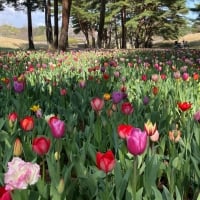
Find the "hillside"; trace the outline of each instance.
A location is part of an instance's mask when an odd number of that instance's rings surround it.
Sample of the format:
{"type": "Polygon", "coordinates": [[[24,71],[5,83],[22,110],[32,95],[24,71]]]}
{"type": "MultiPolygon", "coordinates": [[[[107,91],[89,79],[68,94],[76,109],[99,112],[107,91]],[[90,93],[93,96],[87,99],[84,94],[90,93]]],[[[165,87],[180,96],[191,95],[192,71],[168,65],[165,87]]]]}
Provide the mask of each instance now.
{"type": "MultiPolygon", "coordinates": [[[[4,26],[0,26],[0,48],[7,49],[27,49],[28,45],[27,36],[27,28],[17,28],[7,25],[2,25],[4,26]]],[[[40,26],[42,27],[33,28],[33,34],[34,42],[36,49],[39,48],[46,48],[47,46],[45,36],[45,27],[40,26]]],[[[191,48],[200,48],[200,33],[195,33],[191,34],[191,33],[179,38],[180,43],[184,40],[188,42],[191,48]]],[[[76,47],[84,43],[84,36],[81,34],[75,35],[72,28],[70,28],[69,33],[69,43],[72,47],[76,46],[76,47]]],[[[172,46],[174,42],[173,40],[169,41],[169,40],[165,41],[161,38],[155,38],[154,41],[154,46],[155,48],[166,47],[170,47],[172,46]]]]}

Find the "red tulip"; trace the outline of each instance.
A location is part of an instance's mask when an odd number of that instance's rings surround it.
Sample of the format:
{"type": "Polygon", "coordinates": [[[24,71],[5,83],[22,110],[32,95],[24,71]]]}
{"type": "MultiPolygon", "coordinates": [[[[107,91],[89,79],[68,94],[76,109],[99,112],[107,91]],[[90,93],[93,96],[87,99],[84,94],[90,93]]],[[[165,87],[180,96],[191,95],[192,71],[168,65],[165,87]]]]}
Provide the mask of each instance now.
{"type": "Polygon", "coordinates": [[[45,137],[41,136],[42,137],[38,137],[33,139],[32,148],[34,152],[41,156],[42,155],[46,154],[49,150],[51,142],[50,139],[49,139],[45,137]]]}
{"type": "Polygon", "coordinates": [[[117,130],[118,134],[120,137],[120,138],[124,139],[128,137],[130,134],[133,127],[134,126],[124,124],[120,124],[119,126],[118,124],[117,130]]]}
{"type": "Polygon", "coordinates": [[[115,162],[116,163],[114,155],[112,151],[110,150],[109,150],[105,153],[97,152],[96,155],[96,164],[99,169],[104,171],[106,173],[110,172],[111,171],[112,171],[115,166],[115,162]]]}
{"type": "Polygon", "coordinates": [[[99,112],[97,111],[101,111],[104,105],[104,100],[100,98],[96,97],[92,99],[90,103],[91,103],[91,106],[93,110],[99,112]]]}
{"type": "Polygon", "coordinates": [[[161,74],[160,76],[162,80],[166,80],[167,76],[166,74],[161,74]]]}
{"type": "Polygon", "coordinates": [[[147,75],[143,74],[141,77],[141,80],[146,81],[147,81],[147,75]]]}
{"type": "Polygon", "coordinates": [[[159,88],[155,86],[152,88],[152,91],[155,96],[156,95],[158,94],[159,90],[159,88]]]}
{"type": "Polygon", "coordinates": [[[33,117],[29,116],[26,116],[26,117],[21,120],[20,119],[20,124],[21,128],[25,131],[31,131],[34,127],[34,121],[33,117]]]}
{"type": "Polygon", "coordinates": [[[194,73],[193,75],[193,79],[196,80],[200,79],[199,78],[199,74],[198,73],[194,73]]]}
{"type": "Polygon", "coordinates": [[[121,106],[121,111],[123,114],[128,115],[132,114],[134,109],[133,108],[132,104],[129,102],[123,102],[121,106]]]}
{"type": "Polygon", "coordinates": [[[65,131],[65,123],[61,120],[59,119],[55,116],[54,116],[50,118],[48,122],[49,125],[51,129],[51,132],[54,138],[60,138],[64,135],[65,131]]]}
{"type": "Polygon", "coordinates": [[[108,73],[103,73],[103,76],[104,80],[108,80],[110,76],[109,75],[108,73]]]}
{"type": "Polygon", "coordinates": [[[0,200],[12,200],[12,199],[11,195],[9,191],[5,190],[5,187],[0,187],[0,200]]]}
{"type": "Polygon", "coordinates": [[[181,111],[186,111],[190,109],[192,105],[191,103],[187,102],[180,102],[176,104],[178,105],[178,106],[181,111]]]}

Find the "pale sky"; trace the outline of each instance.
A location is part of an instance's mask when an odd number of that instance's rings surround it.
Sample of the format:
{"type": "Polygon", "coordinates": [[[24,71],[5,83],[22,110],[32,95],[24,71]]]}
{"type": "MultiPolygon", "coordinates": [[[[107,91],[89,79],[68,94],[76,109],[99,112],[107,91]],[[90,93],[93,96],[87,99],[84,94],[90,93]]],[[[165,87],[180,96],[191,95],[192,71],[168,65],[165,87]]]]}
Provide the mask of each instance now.
{"type": "MultiPolygon", "coordinates": [[[[8,7],[3,10],[5,11],[0,11],[0,25],[4,25],[5,24],[14,26],[19,28],[28,26],[27,25],[27,19],[26,12],[24,11],[15,11],[14,8],[10,7],[8,7]]],[[[36,12],[32,12],[32,22],[34,27],[36,26],[45,25],[44,18],[44,12],[38,11],[34,11],[36,12]]],[[[195,3],[199,3],[199,0],[187,0],[187,6],[192,7],[195,3]]],[[[195,14],[191,12],[190,12],[189,16],[195,19],[198,15],[199,14],[195,14]]],[[[53,23],[53,20],[52,21],[53,23]]]]}

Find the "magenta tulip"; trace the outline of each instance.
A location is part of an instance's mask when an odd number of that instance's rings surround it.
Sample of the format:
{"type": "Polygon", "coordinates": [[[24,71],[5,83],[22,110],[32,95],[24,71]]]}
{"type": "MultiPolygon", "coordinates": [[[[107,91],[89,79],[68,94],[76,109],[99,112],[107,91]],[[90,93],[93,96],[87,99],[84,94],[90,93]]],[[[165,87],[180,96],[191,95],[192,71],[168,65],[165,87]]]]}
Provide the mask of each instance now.
{"type": "Polygon", "coordinates": [[[131,115],[133,113],[134,109],[131,103],[129,102],[123,102],[121,105],[121,112],[126,115],[131,115]]]}
{"type": "Polygon", "coordinates": [[[127,147],[129,152],[135,156],[140,155],[145,151],[147,144],[147,136],[146,132],[141,130],[142,129],[137,128],[133,128],[130,134],[127,138],[127,147]]]}
{"type": "Polygon", "coordinates": [[[54,138],[60,138],[64,135],[65,131],[65,123],[61,120],[54,116],[50,118],[48,122],[49,126],[50,126],[51,132],[54,138]]]}

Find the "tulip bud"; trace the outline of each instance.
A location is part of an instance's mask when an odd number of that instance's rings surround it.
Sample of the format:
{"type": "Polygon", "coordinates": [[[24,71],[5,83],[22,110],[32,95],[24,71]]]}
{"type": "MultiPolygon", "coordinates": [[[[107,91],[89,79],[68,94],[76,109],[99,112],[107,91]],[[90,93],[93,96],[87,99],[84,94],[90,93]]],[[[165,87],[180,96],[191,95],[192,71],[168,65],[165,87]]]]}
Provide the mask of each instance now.
{"type": "Polygon", "coordinates": [[[16,138],[14,145],[13,154],[15,156],[20,156],[22,153],[22,144],[19,138],[16,138]]]}
{"type": "Polygon", "coordinates": [[[59,152],[55,152],[54,156],[56,161],[58,161],[60,158],[60,153],[59,152]]]}
{"type": "Polygon", "coordinates": [[[59,194],[63,194],[62,193],[64,190],[65,185],[64,180],[65,179],[61,178],[59,183],[57,187],[57,190],[59,194]]]}
{"type": "Polygon", "coordinates": [[[14,124],[14,122],[15,124],[18,118],[18,114],[15,112],[13,112],[8,115],[8,119],[9,127],[12,128],[13,128],[14,124]]]}

